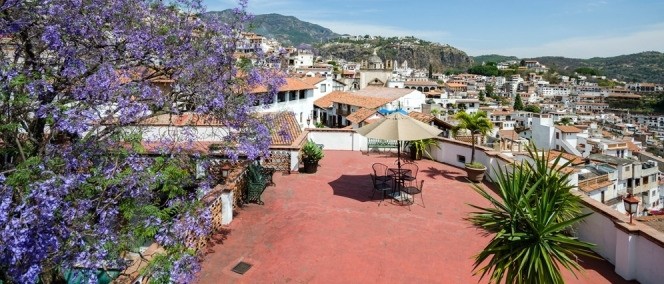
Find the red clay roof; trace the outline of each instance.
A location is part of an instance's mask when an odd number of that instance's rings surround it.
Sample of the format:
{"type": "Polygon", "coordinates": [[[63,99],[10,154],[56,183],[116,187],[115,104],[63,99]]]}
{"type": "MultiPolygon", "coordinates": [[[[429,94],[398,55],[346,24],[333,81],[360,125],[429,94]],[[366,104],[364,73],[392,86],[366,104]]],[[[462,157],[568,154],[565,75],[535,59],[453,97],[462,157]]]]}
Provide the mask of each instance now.
{"type": "Polygon", "coordinates": [[[588,193],[601,188],[607,187],[613,184],[613,181],[609,180],[599,183],[595,183],[584,185],[579,186],[579,189],[587,193],[588,193]]]}
{"type": "Polygon", "coordinates": [[[515,140],[519,139],[520,137],[516,131],[512,130],[499,130],[498,133],[499,137],[504,139],[508,139],[515,140]]]}
{"type": "Polygon", "coordinates": [[[332,108],[334,100],[343,95],[346,92],[338,91],[334,91],[314,101],[314,105],[324,109],[331,108],[332,108]]]}
{"type": "MultiPolygon", "coordinates": [[[[290,91],[301,90],[314,89],[315,87],[311,84],[306,82],[299,78],[285,78],[285,84],[280,87],[278,91],[290,91]]],[[[265,86],[258,86],[252,90],[252,93],[263,93],[268,92],[267,87],[265,86]]]]}
{"type": "Polygon", "coordinates": [[[573,162],[572,163],[572,165],[577,165],[585,163],[584,159],[582,157],[567,153],[554,150],[550,150],[549,153],[548,159],[551,161],[555,160],[560,154],[563,159],[573,162]]]}
{"type": "Polygon", "coordinates": [[[354,93],[341,92],[341,94],[330,99],[332,102],[344,104],[366,108],[375,109],[393,101],[392,99],[386,98],[375,97],[365,96],[354,93]]]}
{"type": "Polygon", "coordinates": [[[292,112],[279,112],[277,113],[269,113],[263,114],[267,117],[271,118],[271,128],[271,145],[291,145],[295,139],[299,137],[302,132],[294,113],[292,112]]]}
{"type": "Polygon", "coordinates": [[[314,86],[319,83],[325,80],[326,80],[326,78],[320,77],[301,77],[300,80],[310,85],[314,86]]]}
{"type": "Polygon", "coordinates": [[[558,125],[554,127],[564,133],[578,133],[582,132],[582,130],[574,126],[558,125]]]}
{"type": "Polygon", "coordinates": [[[376,113],[375,109],[362,108],[355,112],[354,112],[346,117],[347,120],[353,123],[357,123],[361,122],[370,117],[376,113]]]}
{"type": "Polygon", "coordinates": [[[629,151],[630,149],[633,152],[639,152],[640,150],[640,149],[636,144],[631,141],[626,141],[629,151]]]}
{"type": "Polygon", "coordinates": [[[435,119],[435,116],[431,115],[432,114],[427,114],[419,112],[411,112],[407,114],[409,115],[409,116],[424,123],[429,124],[435,119]]]}

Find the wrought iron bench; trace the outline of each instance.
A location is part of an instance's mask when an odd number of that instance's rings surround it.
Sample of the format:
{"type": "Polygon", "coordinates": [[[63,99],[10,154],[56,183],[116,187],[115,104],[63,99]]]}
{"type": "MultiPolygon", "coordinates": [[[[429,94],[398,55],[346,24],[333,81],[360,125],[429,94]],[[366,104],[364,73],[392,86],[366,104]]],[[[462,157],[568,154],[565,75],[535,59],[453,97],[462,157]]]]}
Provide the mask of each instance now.
{"type": "Polygon", "coordinates": [[[367,147],[368,151],[370,151],[374,149],[380,151],[380,149],[397,149],[398,145],[397,141],[393,140],[389,140],[377,139],[369,138],[367,143],[367,147]]]}
{"type": "Polygon", "coordinates": [[[262,194],[268,185],[274,185],[272,178],[275,169],[269,168],[265,168],[257,163],[253,163],[248,166],[247,175],[247,193],[245,203],[254,202],[262,206],[264,203],[261,199],[262,194]]]}

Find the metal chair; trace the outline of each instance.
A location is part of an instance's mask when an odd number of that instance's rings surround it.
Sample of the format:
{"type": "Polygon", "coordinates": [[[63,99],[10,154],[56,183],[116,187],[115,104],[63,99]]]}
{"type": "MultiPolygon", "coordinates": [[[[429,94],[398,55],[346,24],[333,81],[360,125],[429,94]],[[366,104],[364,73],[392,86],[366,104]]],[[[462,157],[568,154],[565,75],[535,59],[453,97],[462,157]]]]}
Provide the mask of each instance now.
{"type": "Polygon", "coordinates": [[[373,184],[373,189],[371,198],[373,199],[375,192],[377,191],[381,192],[382,196],[382,198],[381,202],[386,198],[384,197],[388,194],[385,192],[389,192],[393,191],[393,189],[388,182],[384,182],[377,179],[377,176],[370,174],[373,184]]]}
{"type": "Polygon", "coordinates": [[[386,183],[393,180],[393,175],[389,172],[389,168],[387,165],[380,163],[374,163],[372,166],[373,171],[375,176],[377,180],[386,183]]]}
{"type": "Polygon", "coordinates": [[[412,199],[413,204],[415,200],[415,195],[419,194],[422,202],[422,207],[426,207],[425,206],[422,195],[423,187],[424,180],[421,180],[418,188],[418,184],[419,183],[415,182],[415,186],[409,186],[402,189],[402,192],[412,195],[413,201],[412,199]]]}
{"type": "Polygon", "coordinates": [[[401,169],[409,170],[409,174],[408,172],[403,178],[404,182],[407,182],[411,183],[416,180],[419,167],[414,163],[410,162],[406,163],[404,163],[401,167],[401,169]]]}

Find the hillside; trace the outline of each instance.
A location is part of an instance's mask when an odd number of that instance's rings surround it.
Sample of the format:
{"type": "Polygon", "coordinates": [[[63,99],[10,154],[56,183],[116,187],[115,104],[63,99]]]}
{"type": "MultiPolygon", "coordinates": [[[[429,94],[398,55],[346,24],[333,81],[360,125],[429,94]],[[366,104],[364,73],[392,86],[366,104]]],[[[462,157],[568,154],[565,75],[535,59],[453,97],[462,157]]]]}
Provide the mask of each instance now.
{"type": "Polygon", "coordinates": [[[506,56],[494,54],[489,54],[491,55],[487,55],[475,56],[473,58],[474,62],[480,64],[483,62],[494,62],[496,63],[508,61],[519,61],[520,59],[514,56],[506,56]]]}
{"type": "MultiPolygon", "coordinates": [[[[321,26],[300,20],[292,16],[286,16],[278,14],[264,14],[260,15],[255,15],[250,24],[250,31],[267,37],[276,39],[285,46],[297,46],[303,43],[311,44],[339,37],[339,35],[328,29],[321,26]]],[[[213,11],[209,12],[204,16],[212,17],[216,17],[224,21],[229,19],[231,14],[231,10],[226,10],[222,11],[213,11]]]]}
{"type": "Polygon", "coordinates": [[[397,60],[398,64],[402,64],[405,59],[408,63],[408,67],[427,69],[431,65],[434,72],[440,72],[452,69],[459,70],[465,70],[473,64],[473,59],[464,52],[452,46],[429,42],[412,37],[399,38],[393,37],[389,38],[377,37],[372,39],[356,40],[348,40],[336,39],[323,44],[315,45],[320,56],[334,58],[342,58],[346,60],[359,62],[368,59],[372,55],[375,49],[378,56],[385,60],[397,60]]]}
{"type": "MultiPolygon", "coordinates": [[[[504,56],[495,54],[470,57],[464,52],[451,46],[428,42],[411,37],[401,38],[394,37],[390,38],[378,37],[359,40],[339,39],[339,35],[327,28],[300,20],[295,17],[276,14],[254,15],[250,30],[270,38],[274,38],[286,46],[292,45],[297,46],[303,43],[316,45],[318,55],[325,57],[334,57],[358,62],[371,56],[375,49],[380,57],[385,60],[397,60],[400,65],[404,60],[408,61],[409,67],[420,68],[432,67],[434,72],[440,72],[449,70],[464,71],[475,63],[521,60],[513,56],[504,56]]],[[[572,74],[578,67],[589,67],[599,70],[602,75],[628,82],[635,81],[659,83],[664,83],[664,54],[659,52],[651,51],[634,54],[603,58],[580,59],[560,57],[547,57],[523,58],[536,60],[562,74],[572,74]]],[[[231,9],[218,12],[208,12],[204,16],[220,18],[222,21],[230,19],[231,9]]]]}
{"type": "Polygon", "coordinates": [[[599,57],[587,59],[577,59],[561,57],[538,57],[533,59],[549,67],[562,73],[571,72],[580,67],[589,67],[599,70],[601,74],[611,78],[615,78],[620,80],[629,82],[636,81],[643,82],[664,83],[664,53],[652,51],[633,54],[602,58],[599,57]]]}

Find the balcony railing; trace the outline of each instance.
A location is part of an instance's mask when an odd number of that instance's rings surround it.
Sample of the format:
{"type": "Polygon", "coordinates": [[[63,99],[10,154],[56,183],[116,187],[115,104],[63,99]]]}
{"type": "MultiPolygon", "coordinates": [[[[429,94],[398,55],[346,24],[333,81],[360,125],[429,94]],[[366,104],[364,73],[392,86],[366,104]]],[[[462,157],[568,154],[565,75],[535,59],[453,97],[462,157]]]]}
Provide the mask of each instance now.
{"type": "Polygon", "coordinates": [[[350,114],[350,111],[345,110],[341,109],[337,109],[336,112],[336,114],[342,116],[346,116],[350,114]]]}

